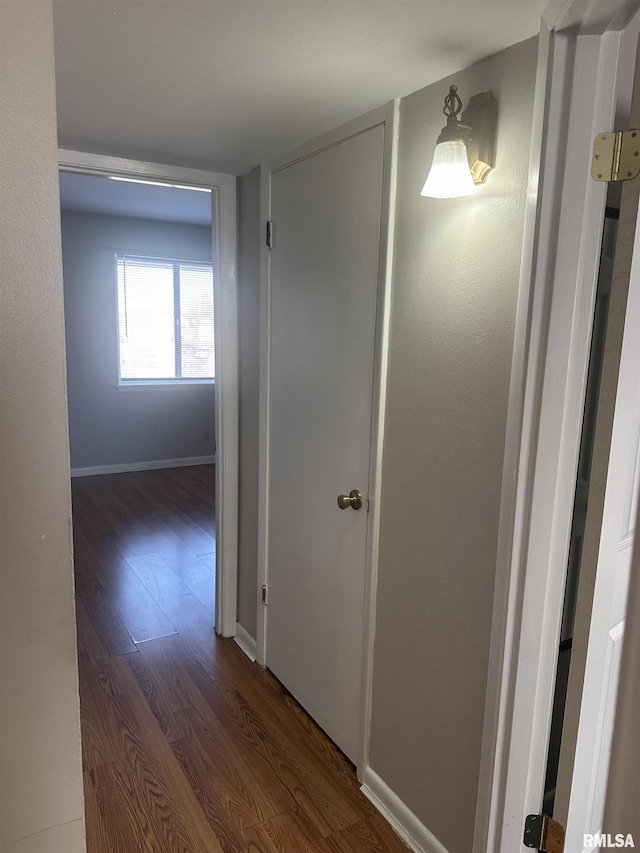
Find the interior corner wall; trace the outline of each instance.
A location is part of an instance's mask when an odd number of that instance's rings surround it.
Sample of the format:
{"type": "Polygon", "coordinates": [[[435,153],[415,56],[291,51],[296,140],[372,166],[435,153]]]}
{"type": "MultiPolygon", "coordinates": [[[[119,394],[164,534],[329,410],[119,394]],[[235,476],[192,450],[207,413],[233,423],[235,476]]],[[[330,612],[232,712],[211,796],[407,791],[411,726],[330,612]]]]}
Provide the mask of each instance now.
{"type": "Polygon", "coordinates": [[[239,318],[239,541],[238,568],[238,621],[251,637],[255,639],[257,632],[258,485],[259,419],[260,258],[260,168],[257,167],[239,180],[239,274],[238,278],[239,318]]]}
{"type": "Polygon", "coordinates": [[[214,454],[215,388],[211,385],[118,387],[117,316],[115,254],[119,253],[212,263],[211,227],[114,216],[64,211],[62,215],[63,259],[71,469],[190,458],[210,457],[214,454]]]}
{"type": "Polygon", "coordinates": [[[0,600],[0,776],[0,850],[4,853],[81,853],[85,850],[77,660],[73,591],[70,490],[66,395],[52,20],[51,2],[0,3],[0,230],[1,236],[0,427],[0,577],[3,591],[0,600]]]}
{"type": "Polygon", "coordinates": [[[396,226],[383,472],[370,751],[370,766],[451,853],[470,853],[472,848],[487,679],[507,411],[527,188],[538,40],[532,38],[401,100],[396,226]],[[450,83],[455,83],[464,102],[475,93],[490,89],[499,100],[496,168],[475,196],[445,201],[420,196],[443,120],[442,105],[450,83]]]}

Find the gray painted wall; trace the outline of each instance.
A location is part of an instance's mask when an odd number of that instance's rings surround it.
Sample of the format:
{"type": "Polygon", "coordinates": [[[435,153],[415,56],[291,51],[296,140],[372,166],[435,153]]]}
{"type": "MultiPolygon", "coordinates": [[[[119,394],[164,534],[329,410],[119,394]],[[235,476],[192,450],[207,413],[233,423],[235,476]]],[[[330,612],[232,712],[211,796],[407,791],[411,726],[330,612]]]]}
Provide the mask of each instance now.
{"type": "MultiPolygon", "coordinates": [[[[401,101],[399,172],[383,487],[370,758],[371,767],[452,853],[470,853],[473,837],[488,664],[504,444],[525,205],[537,51],[536,39],[515,46],[401,101]],[[419,196],[443,120],[441,109],[450,82],[456,82],[463,98],[490,88],[500,100],[496,170],[475,198],[436,201],[419,196]]],[[[255,170],[240,180],[240,509],[239,622],[255,637],[256,601],[257,446],[258,420],[259,171],[255,170]]]]}
{"type": "Polygon", "coordinates": [[[84,213],[62,212],[62,223],[65,312],[71,468],[205,456],[214,454],[214,386],[148,387],[118,389],[117,324],[114,252],[211,262],[211,230],[207,227],[84,213]],[[204,431],[209,431],[209,440],[202,439],[204,431]]]}
{"type": "Polygon", "coordinates": [[[2,368],[0,391],[0,573],[3,582],[0,603],[0,850],[4,853],[80,853],[85,850],[76,643],[74,610],[61,261],[51,2],[0,3],[0,167],[1,300],[0,361],[2,368]]]}
{"type": "Polygon", "coordinates": [[[505,432],[525,206],[538,41],[530,39],[401,101],[399,165],[386,424],[381,501],[381,525],[370,752],[371,767],[452,853],[469,853],[472,846],[487,675],[505,432]],[[442,120],[443,98],[454,81],[463,99],[489,88],[500,99],[496,169],[477,196],[454,200],[425,199],[420,196],[442,120]]]}
{"type": "Polygon", "coordinates": [[[238,279],[239,307],[239,543],[238,570],[238,621],[253,638],[257,637],[257,559],[258,489],[259,413],[259,376],[260,292],[260,169],[256,168],[239,180],[239,274],[238,279]]]}

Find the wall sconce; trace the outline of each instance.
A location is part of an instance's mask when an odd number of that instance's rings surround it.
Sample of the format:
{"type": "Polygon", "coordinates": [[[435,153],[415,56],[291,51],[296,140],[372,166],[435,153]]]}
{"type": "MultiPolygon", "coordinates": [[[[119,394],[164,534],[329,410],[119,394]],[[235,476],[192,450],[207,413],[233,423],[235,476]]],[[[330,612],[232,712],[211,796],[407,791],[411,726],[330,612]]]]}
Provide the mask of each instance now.
{"type": "Polygon", "coordinates": [[[447,117],[447,124],[442,130],[437,141],[431,169],[420,195],[437,198],[452,198],[475,194],[477,184],[483,183],[494,165],[495,135],[497,120],[497,101],[490,91],[473,96],[459,122],[457,117],[462,109],[462,102],[457,93],[457,87],[452,85],[446,98],[443,112],[447,117]]]}

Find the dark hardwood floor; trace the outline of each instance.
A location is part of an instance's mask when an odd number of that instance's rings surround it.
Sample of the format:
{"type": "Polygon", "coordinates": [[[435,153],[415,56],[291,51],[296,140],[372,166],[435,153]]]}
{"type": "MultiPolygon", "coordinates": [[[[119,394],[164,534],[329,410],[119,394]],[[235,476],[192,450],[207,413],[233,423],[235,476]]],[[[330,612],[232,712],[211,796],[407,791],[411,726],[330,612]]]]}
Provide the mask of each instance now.
{"type": "Polygon", "coordinates": [[[353,853],[357,851],[406,852],[406,847],[360,792],[352,766],[269,672],[250,662],[235,643],[214,634],[215,538],[212,465],[79,478],[73,480],[73,498],[79,664],[88,853],[272,853],[353,853]]]}

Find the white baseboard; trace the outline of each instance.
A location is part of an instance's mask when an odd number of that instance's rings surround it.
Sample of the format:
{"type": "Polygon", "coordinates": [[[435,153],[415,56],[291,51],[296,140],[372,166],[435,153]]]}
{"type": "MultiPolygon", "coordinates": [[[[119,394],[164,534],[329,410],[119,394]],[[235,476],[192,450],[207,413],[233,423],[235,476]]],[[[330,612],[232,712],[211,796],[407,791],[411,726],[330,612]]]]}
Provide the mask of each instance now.
{"type": "Polygon", "coordinates": [[[449,853],[441,843],[420,821],[416,816],[406,805],[371,768],[367,767],[364,772],[361,789],[363,793],[383,816],[395,831],[414,853],[449,853]]]}
{"type": "Polygon", "coordinates": [[[112,473],[117,473],[191,466],[209,464],[215,463],[215,455],[207,455],[209,456],[189,457],[174,459],[170,459],[141,462],[120,463],[109,465],[105,465],[71,469],[71,477],[81,477],[112,473]]]}
{"type": "Polygon", "coordinates": [[[234,639],[244,653],[248,656],[251,661],[256,661],[257,647],[256,640],[248,634],[248,633],[238,622],[236,625],[236,633],[234,639]]]}

